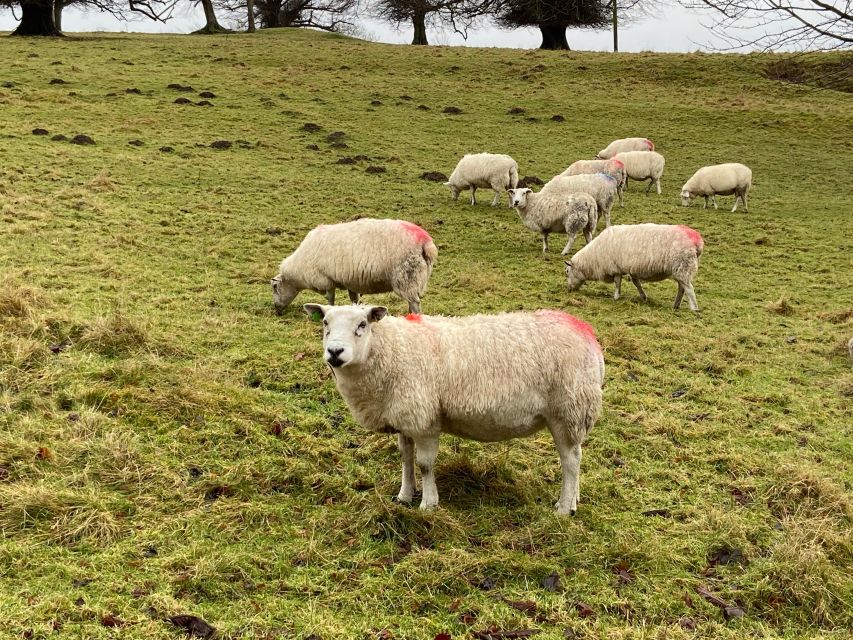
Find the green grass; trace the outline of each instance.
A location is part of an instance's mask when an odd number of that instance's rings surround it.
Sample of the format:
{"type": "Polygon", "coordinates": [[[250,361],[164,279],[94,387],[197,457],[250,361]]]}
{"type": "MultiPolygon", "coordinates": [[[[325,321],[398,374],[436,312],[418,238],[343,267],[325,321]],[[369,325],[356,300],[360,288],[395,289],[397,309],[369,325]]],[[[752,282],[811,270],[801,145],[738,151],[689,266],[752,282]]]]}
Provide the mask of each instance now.
{"type": "MultiPolygon", "coordinates": [[[[843,346],[853,332],[851,190],[853,105],[848,94],[777,82],[763,76],[769,56],[562,53],[380,45],[290,29],[247,37],[104,36],[46,41],[3,38],[0,48],[0,110],[0,637],[178,638],[166,617],[184,613],[202,616],[226,638],[373,638],[386,629],[397,639],[430,640],[442,630],[461,638],[488,627],[541,629],[540,639],[561,638],[568,627],[585,638],[843,638],[853,623],[853,445],[851,441],[853,374],[843,346]],[[437,471],[442,508],[427,516],[389,501],[398,488],[399,460],[392,437],[367,434],[353,422],[320,358],[320,333],[298,306],[321,296],[304,292],[282,318],[273,315],[268,281],[280,261],[313,226],[360,215],[402,217],[431,232],[441,251],[423,309],[444,314],[554,307],[573,312],[596,326],[607,361],[604,413],[584,447],[581,508],[574,519],[554,516],[560,466],[549,435],[497,445],[442,440],[437,471]],[[614,222],[680,222],[698,229],[707,241],[696,286],[701,315],[673,311],[674,282],[648,285],[649,304],[639,303],[633,290],[614,303],[609,285],[590,283],[569,295],[556,248],[543,260],[536,238],[509,209],[453,203],[444,187],[418,178],[425,171],[449,172],[463,152],[485,150],[512,153],[524,174],[546,178],[625,135],[649,135],[667,157],[663,196],[647,196],[632,182],[614,222]],[[744,161],[756,175],[748,212],[680,206],[679,187],[699,165],[744,161]],[[171,82],[213,91],[213,107],[177,106],[171,82]],[[695,591],[700,584],[746,613],[731,622],[695,591]],[[92,136],[95,147],[50,140],[55,134],[92,136]],[[742,561],[713,565],[716,552],[740,549],[742,561]],[[332,149],[325,137],[344,130],[347,149],[332,149]],[[507,601],[534,601],[536,613],[516,610],[507,601]],[[561,578],[555,593],[540,584],[553,571],[561,578]],[[334,164],[340,156],[369,156],[352,166],[334,164]],[[236,143],[225,151],[208,147],[220,138],[236,143]],[[386,174],[366,174],[367,165],[385,166],[386,174]],[[490,592],[476,586],[487,577],[497,584],[490,592]]],[[[405,304],[391,295],[367,297],[401,314],[405,304]]]]}

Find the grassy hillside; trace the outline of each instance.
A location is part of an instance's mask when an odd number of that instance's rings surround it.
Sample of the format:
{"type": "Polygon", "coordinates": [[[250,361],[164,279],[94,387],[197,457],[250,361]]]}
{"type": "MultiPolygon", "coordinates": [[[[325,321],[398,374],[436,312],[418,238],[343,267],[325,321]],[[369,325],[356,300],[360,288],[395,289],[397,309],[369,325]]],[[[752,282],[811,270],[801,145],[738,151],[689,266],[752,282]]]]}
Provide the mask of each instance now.
{"type": "MultiPolygon", "coordinates": [[[[2,38],[0,51],[0,638],[178,638],[182,632],[164,620],[176,614],[197,614],[227,638],[387,638],[431,640],[443,630],[460,639],[487,628],[542,630],[536,638],[842,638],[853,624],[853,443],[851,439],[853,374],[844,346],[853,333],[852,104],[848,94],[780,83],[762,75],[770,57],[722,55],[621,55],[385,46],[302,31],[280,31],[247,37],[105,36],[48,41],[2,38]],[[442,440],[437,470],[442,507],[429,515],[390,502],[400,478],[394,438],[368,434],[354,423],[321,361],[320,328],[306,319],[299,306],[321,296],[304,292],[282,318],[273,315],[268,282],[279,262],[314,225],[360,215],[404,218],[424,225],[439,245],[440,257],[423,304],[427,313],[452,314],[551,307],[572,312],[596,326],[608,365],[604,413],[585,446],[580,510],[574,519],[556,518],[551,509],[559,491],[559,460],[549,435],[497,445],[442,440]],[[682,222],[699,230],[707,242],[696,286],[701,315],[671,310],[674,282],[647,285],[650,302],[640,304],[630,283],[615,303],[610,285],[592,283],[567,294],[558,237],[543,260],[538,237],[523,228],[512,209],[452,202],[445,187],[418,177],[429,170],[449,173],[464,151],[511,152],[525,175],[548,177],[625,135],[649,135],[667,158],[663,196],[647,195],[633,182],[614,222],[682,222]],[[744,161],[756,175],[750,212],[729,213],[732,198],[720,197],[720,211],[680,207],[679,187],[699,165],[744,161]],[[705,592],[746,613],[731,621],[705,592]],[[51,139],[89,135],[94,146],[51,139]]],[[[367,297],[402,314],[405,304],[391,295],[367,297]]]]}

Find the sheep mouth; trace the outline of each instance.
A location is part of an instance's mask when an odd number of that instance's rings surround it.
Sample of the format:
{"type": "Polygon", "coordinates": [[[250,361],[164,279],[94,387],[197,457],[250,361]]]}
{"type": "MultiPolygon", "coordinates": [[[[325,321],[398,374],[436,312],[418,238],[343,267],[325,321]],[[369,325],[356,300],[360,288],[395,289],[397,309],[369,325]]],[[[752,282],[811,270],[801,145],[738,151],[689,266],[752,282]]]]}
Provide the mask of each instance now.
{"type": "Polygon", "coordinates": [[[327,363],[334,368],[339,368],[348,363],[336,356],[332,357],[327,359],[327,363]]]}

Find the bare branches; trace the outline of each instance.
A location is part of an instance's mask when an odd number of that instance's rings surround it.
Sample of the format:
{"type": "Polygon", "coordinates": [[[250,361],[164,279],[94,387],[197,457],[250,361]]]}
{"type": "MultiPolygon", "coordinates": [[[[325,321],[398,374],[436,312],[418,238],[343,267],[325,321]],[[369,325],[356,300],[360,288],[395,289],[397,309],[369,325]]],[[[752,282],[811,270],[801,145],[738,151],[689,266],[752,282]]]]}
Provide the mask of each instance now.
{"type": "Polygon", "coordinates": [[[685,6],[692,8],[708,8],[720,14],[714,26],[730,49],[747,48],[756,48],[764,50],[787,49],[816,49],[829,50],[853,47],[853,0],[686,0],[685,6]]]}

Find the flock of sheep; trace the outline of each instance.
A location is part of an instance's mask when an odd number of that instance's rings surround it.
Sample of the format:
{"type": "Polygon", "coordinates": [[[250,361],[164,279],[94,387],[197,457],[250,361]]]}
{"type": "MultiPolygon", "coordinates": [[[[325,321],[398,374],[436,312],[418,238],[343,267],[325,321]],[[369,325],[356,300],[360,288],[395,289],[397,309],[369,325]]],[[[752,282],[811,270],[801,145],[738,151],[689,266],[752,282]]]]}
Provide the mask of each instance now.
{"type": "MultiPolygon", "coordinates": [[[[564,312],[548,310],[454,317],[420,315],[420,303],[439,251],[426,230],[408,221],[363,218],[352,222],[317,226],[281,264],[272,284],[275,309],[279,314],[304,288],[325,294],[329,305],[305,304],[305,313],[323,324],[323,357],[332,370],[337,387],[358,422],[372,431],[397,434],[402,460],[402,480],[397,500],[410,504],[415,492],[415,463],[422,476],[422,510],[439,504],[433,469],[441,432],[477,441],[499,441],[531,435],[547,427],[554,439],[561,460],[562,484],[557,513],[573,514],[578,506],[581,445],[601,412],[604,359],[592,326],[564,312]],[[358,304],[360,295],[393,291],[408,303],[409,315],[390,317],[385,307],[358,304]],[[347,289],[352,305],[334,307],[337,288],[347,289]]],[[[593,160],[576,162],[536,192],[518,186],[518,165],[510,156],[484,153],[463,156],[446,184],[455,198],[469,188],[473,205],[477,187],[494,189],[493,207],[506,190],[525,227],[542,234],[545,253],[550,232],[569,235],[562,254],[568,255],[579,232],[588,243],[564,265],[569,289],[575,290],[586,280],[615,282],[615,300],[621,295],[621,278],[627,274],[645,300],[642,282],[673,278],[678,284],[675,309],[685,295],[692,311],[699,311],[692,284],[704,243],[699,232],[682,225],[639,224],[611,226],[611,209],[617,195],[622,203],[627,179],[648,180],[659,189],[665,160],[645,137],[615,140],[593,160]],[[606,229],[594,238],[599,217],[604,217],[606,229]]],[[[743,165],[733,163],[700,168],[681,190],[684,206],[694,197],[712,198],[733,193],[746,207],[752,172],[743,165]]]]}

